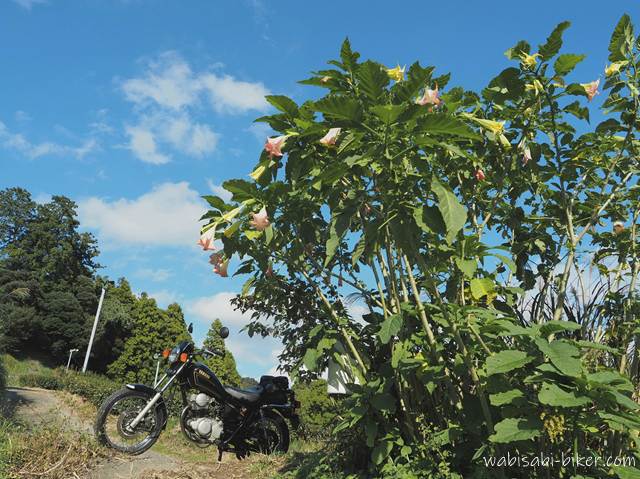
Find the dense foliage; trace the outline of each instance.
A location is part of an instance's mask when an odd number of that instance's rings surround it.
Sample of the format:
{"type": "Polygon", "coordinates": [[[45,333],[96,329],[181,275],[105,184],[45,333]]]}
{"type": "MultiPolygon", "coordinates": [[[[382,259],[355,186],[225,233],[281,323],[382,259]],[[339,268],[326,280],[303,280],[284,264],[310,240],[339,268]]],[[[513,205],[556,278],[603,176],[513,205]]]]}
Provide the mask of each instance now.
{"type": "MultiPolygon", "coordinates": [[[[119,381],[153,382],[156,364],[154,355],[182,340],[190,339],[180,305],[172,304],[165,310],[157,306],[155,300],[143,293],[139,298],[134,294],[128,281],[124,277],[115,282],[97,274],[98,242],[88,233],[80,233],[75,203],[66,197],[54,196],[49,203],[36,203],[25,189],[11,188],[0,191],[0,322],[0,351],[45,357],[53,364],[65,364],[71,349],[77,349],[72,366],[82,365],[102,287],[107,289],[89,364],[90,370],[102,373],[108,372],[110,377],[119,381]]],[[[237,384],[240,380],[231,355],[225,362],[225,374],[237,384]]]]}
{"type": "Polygon", "coordinates": [[[639,48],[629,17],[623,16],[611,36],[602,110],[592,115],[603,119],[591,128],[589,103],[599,92],[599,81],[571,82],[572,71],[585,56],[560,52],[568,21],[559,25],[536,51],[523,40],[505,53],[514,64],[500,73],[480,93],[449,86],[449,74],[436,76],[434,68],[415,63],[406,71],[361,58],[345,40],[338,59],[303,83],[326,89],[326,96],[299,104],[284,96],[266,97],[279,113],[259,119],[281,135],[268,140],[249,181],[237,178],[223,184],[233,197],[228,203],[215,196],[206,197],[211,206],[202,242],[221,240],[225,249],[212,257],[218,274],[226,277],[232,256],[242,260],[234,274],[250,274],[236,305],[254,312],[250,332],[279,335],[286,345],[282,358],[291,374],[321,372],[330,361],[338,363],[351,377],[351,393],[342,422],[333,432],[353,454],[344,454],[350,466],[359,465],[379,477],[601,477],[615,472],[619,477],[637,477],[640,471],[629,466],[553,464],[537,468],[489,467],[484,460],[493,457],[634,456],[640,427],[636,397],[639,374],[638,228],[639,224],[638,164],[639,48]],[[349,312],[354,299],[369,310],[361,319],[349,312]],[[357,464],[358,451],[365,456],[365,464],[357,464]]]}
{"type": "Polygon", "coordinates": [[[224,351],[224,357],[217,356],[209,357],[204,361],[207,366],[214,371],[220,381],[225,385],[240,386],[242,382],[242,379],[237,371],[235,359],[232,353],[225,346],[225,340],[219,336],[219,332],[223,325],[219,319],[215,319],[212,323],[203,342],[203,347],[212,350],[224,351]]]}

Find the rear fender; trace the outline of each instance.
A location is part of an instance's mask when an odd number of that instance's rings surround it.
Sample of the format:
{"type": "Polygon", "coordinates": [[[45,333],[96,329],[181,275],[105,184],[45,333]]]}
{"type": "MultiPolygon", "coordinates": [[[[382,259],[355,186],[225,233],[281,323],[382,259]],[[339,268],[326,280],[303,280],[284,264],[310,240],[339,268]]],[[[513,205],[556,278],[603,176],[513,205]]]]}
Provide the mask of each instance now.
{"type": "MultiPolygon", "coordinates": [[[[150,398],[156,395],[158,391],[146,385],[142,384],[126,384],[126,388],[128,389],[142,392],[148,395],[150,398]]],[[[162,395],[157,402],[155,406],[159,411],[161,416],[162,428],[165,429],[167,424],[168,414],[167,408],[162,395]]]]}

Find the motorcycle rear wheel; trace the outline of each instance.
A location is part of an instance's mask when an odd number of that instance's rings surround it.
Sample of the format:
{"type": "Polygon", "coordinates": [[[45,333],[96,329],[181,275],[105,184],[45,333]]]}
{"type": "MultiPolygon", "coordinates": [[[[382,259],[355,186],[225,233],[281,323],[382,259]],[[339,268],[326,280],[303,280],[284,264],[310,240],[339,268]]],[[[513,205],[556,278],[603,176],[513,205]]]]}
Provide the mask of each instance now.
{"type": "Polygon", "coordinates": [[[165,419],[159,408],[155,407],[150,410],[136,428],[130,429],[129,425],[152,397],[147,393],[124,388],[114,393],[104,401],[98,412],[94,429],[98,442],[106,446],[127,454],[136,455],[143,453],[155,444],[163,428],[165,419]]]}

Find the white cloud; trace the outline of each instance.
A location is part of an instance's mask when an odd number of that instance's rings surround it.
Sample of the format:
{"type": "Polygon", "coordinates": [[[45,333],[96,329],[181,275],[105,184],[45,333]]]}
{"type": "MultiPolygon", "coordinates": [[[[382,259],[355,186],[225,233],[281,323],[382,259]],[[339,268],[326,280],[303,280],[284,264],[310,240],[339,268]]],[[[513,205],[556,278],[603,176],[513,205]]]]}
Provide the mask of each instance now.
{"type": "Polygon", "coordinates": [[[129,147],[134,154],[141,160],[147,163],[156,164],[164,164],[169,162],[170,158],[167,156],[158,152],[154,134],[151,130],[138,126],[134,127],[126,127],[126,132],[130,139],[129,147]]]}
{"type": "Polygon", "coordinates": [[[208,93],[212,107],[219,112],[241,113],[251,110],[264,110],[269,106],[264,97],[269,94],[269,90],[261,83],[253,83],[237,80],[230,75],[218,76],[214,74],[209,74],[201,76],[201,83],[208,93]]]}
{"type": "Polygon", "coordinates": [[[181,299],[179,295],[172,291],[164,290],[159,290],[159,291],[148,293],[148,296],[155,299],[158,306],[162,308],[166,308],[170,304],[178,302],[181,299]]]}
{"type": "Polygon", "coordinates": [[[137,277],[150,280],[156,282],[161,282],[165,281],[170,278],[172,274],[170,270],[166,269],[141,268],[134,273],[137,277]]]}
{"type": "Polygon", "coordinates": [[[107,199],[92,197],[80,200],[78,211],[81,223],[86,227],[97,231],[102,244],[138,244],[152,246],[186,246],[195,244],[199,234],[197,222],[207,208],[196,191],[190,188],[187,182],[164,183],[135,199],[120,199],[111,201],[107,199]]]}
{"type": "Polygon", "coordinates": [[[96,140],[92,138],[85,140],[81,145],[77,146],[64,145],[49,141],[38,143],[30,142],[23,134],[11,132],[4,123],[0,121],[0,143],[4,148],[16,151],[31,159],[35,159],[46,156],[70,156],[81,159],[98,149],[98,144],[96,140]]]}
{"type": "MultiPolygon", "coordinates": [[[[161,164],[170,162],[170,155],[160,151],[160,146],[172,149],[180,153],[195,157],[201,157],[214,151],[220,136],[208,125],[196,120],[196,116],[201,113],[203,100],[208,100],[213,110],[219,113],[242,113],[252,110],[264,110],[269,106],[263,97],[270,93],[263,83],[238,80],[229,75],[219,75],[210,71],[194,72],[188,63],[176,52],[170,51],[160,55],[157,60],[149,62],[142,76],[123,81],[121,86],[126,98],[134,105],[137,118],[133,125],[126,128],[129,139],[129,147],[138,158],[148,163],[161,164]]],[[[219,68],[218,64],[210,68],[219,68]]]]}
{"type": "Polygon", "coordinates": [[[210,324],[213,320],[218,319],[226,326],[231,327],[243,327],[250,321],[251,312],[243,313],[234,309],[230,301],[235,297],[237,293],[229,292],[220,292],[210,296],[200,297],[188,303],[185,310],[199,321],[205,324],[210,324]]]}
{"type": "Polygon", "coordinates": [[[211,180],[207,178],[207,184],[210,189],[214,194],[222,199],[226,202],[230,201],[232,197],[232,193],[224,189],[222,185],[216,184],[211,180]]]}
{"type": "Polygon", "coordinates": [[[47,0],[13,0],[16,4],[23,8],[27,10],[31,10],[34,5],[43,4],[47,3],[47,0]]]}

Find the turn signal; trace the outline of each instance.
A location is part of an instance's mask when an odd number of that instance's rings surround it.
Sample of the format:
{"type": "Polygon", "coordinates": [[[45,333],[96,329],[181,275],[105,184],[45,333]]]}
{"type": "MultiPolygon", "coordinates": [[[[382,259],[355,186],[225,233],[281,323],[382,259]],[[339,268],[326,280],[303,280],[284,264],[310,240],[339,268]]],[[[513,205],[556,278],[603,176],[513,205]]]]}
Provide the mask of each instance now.
{"type": "Polygon", "coordinates": [[[162,357],[166,359],[167,358],[168,358],[170,353],[170,349],[164,349],[162,353],[162,357]]]}
{"type": "Polygon", "coordinates": [[[188,358],[188,357],[187,353],[182,353],[180,356],[180,361],[182,362],[186,362],[188,358]]]}

